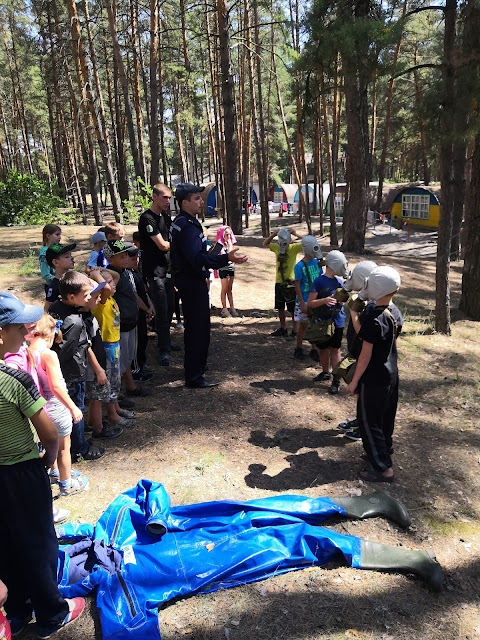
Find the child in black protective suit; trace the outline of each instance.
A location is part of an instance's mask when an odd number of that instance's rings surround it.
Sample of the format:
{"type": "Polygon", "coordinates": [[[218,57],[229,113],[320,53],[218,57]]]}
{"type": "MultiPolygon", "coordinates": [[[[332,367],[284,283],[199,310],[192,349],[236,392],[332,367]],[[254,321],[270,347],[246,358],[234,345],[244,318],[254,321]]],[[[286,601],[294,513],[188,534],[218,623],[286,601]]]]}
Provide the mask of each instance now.
{"type": "Polygon", "coordinates": [[[398,390],[399,384],[396,339],[402,329],[403,321],[401,313],[392,300],[400,285],[400,276],[394,268],[384,266],[375,268],[366,280],[364,288],[359,295],[362,299],[375,300],[375,305],[368,305],[362,315],[361,326],[356,312],[352,311],[351,318],[359,337],[363,342],[353,378],[348,387],[349,393],[358,395],[357,406],[357,419],[364,449],[369,462],[373,468],[362,470],[359,475],[361,479],[372,482],[393,482],[394,476],[392,465],[392,438],[398,401],[398,390]]]}

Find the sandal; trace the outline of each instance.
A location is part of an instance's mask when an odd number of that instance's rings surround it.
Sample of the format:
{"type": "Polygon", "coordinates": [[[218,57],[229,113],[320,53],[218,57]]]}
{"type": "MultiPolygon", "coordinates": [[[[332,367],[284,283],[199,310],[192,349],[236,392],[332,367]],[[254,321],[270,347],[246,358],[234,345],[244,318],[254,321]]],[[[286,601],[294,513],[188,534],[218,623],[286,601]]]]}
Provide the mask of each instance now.
{"type": "Polygon", "coordinates": [[[90,461],[98,460],[100,458],[105,454],[105,449],[102,447],[98,447],[91,445],[90,444],[88,451],[80,456],[83,460],[90,461]]]}
{"type": "Polygon", "coordinates": [[[394,476],[389,477],[385,476],[380,472],[374,469],[367,469],[369,470],[363,469],[365,470],[360,471],[358,475],[361,480],[368,482],[381,482],[390,483],[394,482],[394,476]]]}

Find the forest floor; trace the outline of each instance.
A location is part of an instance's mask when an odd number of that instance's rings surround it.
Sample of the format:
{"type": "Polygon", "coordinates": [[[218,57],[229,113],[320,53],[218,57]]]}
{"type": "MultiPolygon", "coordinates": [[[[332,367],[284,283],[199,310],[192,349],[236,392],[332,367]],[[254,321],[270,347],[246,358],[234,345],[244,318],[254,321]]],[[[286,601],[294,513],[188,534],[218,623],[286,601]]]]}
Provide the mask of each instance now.
{"type": "MultiPolygon", "coordinates": [[[[356,570],[336,564],[281,575],[254,584],[176,602],[160,611],[159,621],[163,640],[334,640],[346,638],[360,640],[473,640],[480,637],[480,426],[480,347],[478,325],[456,311],[460,296],[462,263],[452,264],[452,337],[436,334],[432,326],[435,280],[435,234],[418,232],[409,238],[384,226],[368,232],[369,258],[399,269],[403,283],[396,300],[406,319],[399,345],[400,401],[395,434],[395,481],[386,491],[404,502],[414,522],[406,531],[383,519],[341,522],[331,526],[338,531],[397,546],[432,550],[445,571],[446,587],[441,594],[432,594],[419,580],[401,575],[356,570]]],[[[209,376],[222,382],[219,388],[200,392],[183,388],[182,354],[176,354],[171,367],[159,369],[153,356],[154,339],[150,340],[150,365],[157,369],[150,397],[137,402],[137,425],[107,445],[107,454],[99,461],[80,465],[90,482],[90,492],[57,501],[72,512],[71,520],[94,522],[117,494],[136,484],[141,477],[164,483],[174,505],[222,499],[249,500],[288,492],[312,497],[366,494],[377,488],[357,480],[361,444],[349,442],[336,429],[337,423],[354,415],[355,401],[342,387],[339,396],[328,395],[328,385],[312,382],[319,368],[307,358],[304,362],[293,359],[294,342],[268,336],[278,325],[273,307],[274,258],[271,252],[263,248],[257,225],[237,239],[250,261],[237,269],[233,293],[241,319],[221,319],[214,309],[209,376]]],[[[43,288],[35,270],[40,228],[5,228],[0,230],[0,289],[10,289],[22,299],[41,302],[43,288]]],[[[94,600],[89,598],[86,615],[61,635],[68,640],[102,638],[94,600]]],[[[65,226],[63,239],[80,243],[77,263],[84,263],[89,251],[88,238],[95,227],[65,226]]],[[[219,284],[213,282],[211,303],[219,307],[219,284]]],[[[349,255],[352,266],[362,257],[349,255]]],[[[181,332],[173,331],[176,340],[181,342],[181,332]]]]}

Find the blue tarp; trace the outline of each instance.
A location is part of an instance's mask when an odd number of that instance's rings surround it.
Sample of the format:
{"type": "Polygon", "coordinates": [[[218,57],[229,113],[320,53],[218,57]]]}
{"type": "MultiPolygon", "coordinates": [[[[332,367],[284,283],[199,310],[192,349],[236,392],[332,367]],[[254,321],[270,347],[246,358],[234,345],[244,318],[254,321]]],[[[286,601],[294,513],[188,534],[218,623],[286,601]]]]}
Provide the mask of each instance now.
{"type": "Polygon", "coordinates": [[[322,564],[342,557],[349,566],[360,568],[361,539],[318,526],[330,518],[345,515],[345,509],[328,498],[309,498],[291,495],[278,496],[245,502],[222,501],[172,507],[164,486],[149,480],[141,480],[137,486],[119,495],[104,512],[96,524],[70,524],[56,529],[61,540],[58,568],[60,590],[65,597],[84,596],[96,589],[96,599],[101,621],[103,637],[109,640],[159,640],[158,609],[174,598],[234,587],[282,573],[322,564]]]}

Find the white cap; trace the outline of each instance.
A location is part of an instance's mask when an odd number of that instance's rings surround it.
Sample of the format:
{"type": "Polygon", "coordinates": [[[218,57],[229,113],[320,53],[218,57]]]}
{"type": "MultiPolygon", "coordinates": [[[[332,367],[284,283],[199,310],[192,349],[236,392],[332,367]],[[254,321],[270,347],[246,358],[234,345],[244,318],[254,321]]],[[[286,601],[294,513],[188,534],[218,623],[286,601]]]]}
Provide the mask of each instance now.
{"type": "Polygon", "coordinates": [[[287,249],[291,242],[291,234],[288,228],[282,226],[277,233],[277,240],[280,250],[280,254],[286,253],[287,249]]]}
{"type": "Polygon", "coordinates": [[[343,286],[344,289],[349,292],[355,291],[359,291],[363,288],[365,280],[377,266],[375,262],[371,261],[362,261],[357,264],[349,275],[343,286]]]}
{"type": "Polygon", "coordinates": [[[319,243],[315,237],[311,235],[307,235],[302,238],[301,243],[302,249],[304,253],[313,257],[320,259],[322,258],[322,252],[319,243]]]}
{"type": "Polygon", "coordinates": [[[383,266],[375,268],[365,280],[364,288],[359,293],[359,297],[365,300],[377,300],[386,295],[394,293],[399,289],[401,282],[400,274],[394,268],[387,266],[383,266]]]}
{"type": "Polygon", "coordinates": [[[344,278],[346,278],[348,274],[348,262],[346,256],[341,252],[337,250],[333,250],[328,253],[325,258],[325,264],[332,269],[335,275],[344,278]]]}

